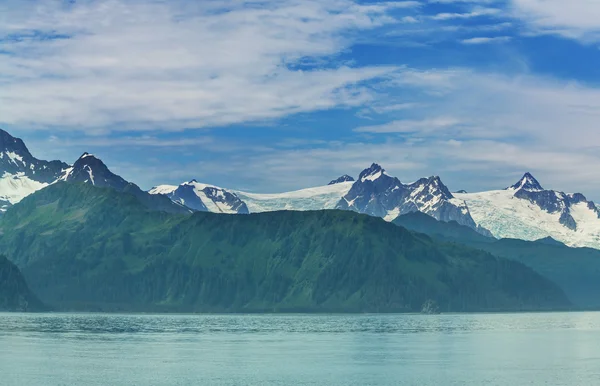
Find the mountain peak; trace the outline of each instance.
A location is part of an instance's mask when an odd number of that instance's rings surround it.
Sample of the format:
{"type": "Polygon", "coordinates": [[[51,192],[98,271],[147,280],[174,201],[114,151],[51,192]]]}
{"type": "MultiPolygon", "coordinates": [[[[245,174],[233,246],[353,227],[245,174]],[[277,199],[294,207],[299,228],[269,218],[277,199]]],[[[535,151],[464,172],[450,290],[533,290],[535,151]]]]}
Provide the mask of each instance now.
{"type": "Polygon", "coordinates": [[[366,179],[372,181],[376,180],[380,177],[385,173],[385,169],[382,168],[379,164],[375,163],[373,163],[370,167],[362,171],[359,176],[359,180],[363,183],[366,179]]]}
{"type": "Polygon", "coordinates": [[[85,152],[80,157],[70,168],[64,170],[63,175],[60,180],[68,182],[85,183],[89,183],[96,186],[105,187],[109,187],[122,192],[130,183],[119,176],[112,173],[102,160],[89,153],[85,152]]]}
{"type": "Polygon", "coordinates": [[[542,191],[544,190],[540,184],[531,173],[527,172],[517,183],[508,188],[514,190],[521,190],[521,189],[529,191],[542,191]]]}
{"type": "Polygon", "coordinates": [[[333,185],[345,182],[351,182],[355,181],[354,178],[346,174],[336,179],[331,181],[328,185],[333,185]]]}
{"type": "Polygon", "coordinates": [[[27,158],[33,158],[29,151],[24,142],[19,138],[14,137],[9,133],[1,129],[0,130],[0,152],[12,152],[22,157],[27,158]]]}

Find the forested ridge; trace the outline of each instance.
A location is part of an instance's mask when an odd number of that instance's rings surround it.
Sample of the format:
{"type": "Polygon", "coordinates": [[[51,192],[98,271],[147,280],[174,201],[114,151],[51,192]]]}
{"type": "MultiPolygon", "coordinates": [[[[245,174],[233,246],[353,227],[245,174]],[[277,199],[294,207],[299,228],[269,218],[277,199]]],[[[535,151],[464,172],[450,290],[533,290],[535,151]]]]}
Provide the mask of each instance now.
{"type": "Polygon", "coordinates": [[[571,248],[555,240],[548,238],[535,241],[529,241],[513,239],[503,239],[499,240],[483,236],[469,228],[454,222],[445,223],[437,221],[429,216],[419,213],[412,213],[400,217],[393,222],[398,225],[419,232],[424,233],[441,242],[449,242],[458,243],[488,252],[494,255],[523,263],[559,285],[577,308],[586,309],[600,309],[600,250],[588,248],[571,248]]]}
{"type": "Polygon", "coordinates": [[[37,298],[30,290],[23,276],[17,267],[5,257],[0,255],[0,311],[40,311],[46,309],[37,298]]]}
{"type": "Polygon", "coordinates": [[[22,270],[33,290],[44,301],[60,310],[228,312],[419,312],[427,302],[433,302],[443,311],[545,310],[569,308],[570,303],[560,288],[524,265],[471,248],[439,242],[423,234],[417,234],[379,219],[346,211],[278,212],[248,215],[224,215],[205,213],[182,215],[151,212],[132,195],[84,184],[57,183],[31,195],[9,210],[1,221],[0,252],[10,257],[22,270]]]}

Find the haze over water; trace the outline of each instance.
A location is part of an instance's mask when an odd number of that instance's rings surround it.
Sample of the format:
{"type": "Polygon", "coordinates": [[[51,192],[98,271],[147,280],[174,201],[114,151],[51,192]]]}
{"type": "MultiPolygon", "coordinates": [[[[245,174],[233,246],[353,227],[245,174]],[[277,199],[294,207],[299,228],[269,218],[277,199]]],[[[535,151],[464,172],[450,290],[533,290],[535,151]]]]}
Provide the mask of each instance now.
{"type": "Polygon", "coordinates": [[[600,380],[600,313],[530,314],[402,315],[109,315],[85,314],[0,314],[0,384],[8,386],[90,385],[440,385],[594,385],[600,380]]]}

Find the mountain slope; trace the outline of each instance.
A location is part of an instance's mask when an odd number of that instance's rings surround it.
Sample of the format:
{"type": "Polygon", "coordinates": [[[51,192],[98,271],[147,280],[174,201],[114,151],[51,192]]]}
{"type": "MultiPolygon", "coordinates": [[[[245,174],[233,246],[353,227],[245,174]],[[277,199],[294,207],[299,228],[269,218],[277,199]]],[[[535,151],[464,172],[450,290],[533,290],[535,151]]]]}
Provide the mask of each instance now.
{"type": "Polygon", "coordinates": [[[245,203],[234,193],[219,187],[198,183],[195,179],[177,186],[163,185],[152,188],[149,193],[154,195],[159,194],[165,195],[178,204],[182,205],[197,211],[230,214],[249,214],[249,210],[245,203]]]}
{"type": "Polygon", "coordinates": [[[21,312],[30,311],[40,311],[44,309],[43,305],[29,289],[25,280],[18,268],[5,257],[0,255],[0,312],[9,311],[17,311],[21,312]]]}
{"type": "Polygon", "coordinates": [[[395,224],[415,231],[427,234],[438,240],[456,242],[486,251],[494,255],[515,260],[525,264],[556,283],[562,288],[573,303],[582,308],[600,308],[600,256],[600,251],[589,248],[570,248],[552,239],[546,238],[534,241],[527,241],[512,239],[504,239],[498,240],[481,235],[469,228],[453,222],[448,223],[440,222],[420,213],[414,213],[400,217],[394,221],[395,224]]]}
{"type": "Polygon", "coordinates": [[[494,236],[500,238],[513,238],[531,241],[547,237],[551,237],[570,246],[579,247],[588,247],[600,249],[600,212],[594,203],[578,193],[572,194],[544,189],[540,184],[530,173],[526,173],[521,180],[512,186],[504,190],[464,194],[455,194],[456,197],[466,202],[474,219],[479,225],[489,229],[494,236]]]}
{"type": "Polygon", "coordinates": [[[464,247],[440,244],[423,235],[417,235],[376,218],[343,211],[279,212],[238,216],[227,216],[198,212],[191,216],[181,216],[149,211],[132,196],[86,184],[58,183],[28,197],[7,212],[1,221],[0,251],[9,255],[21,268],[35,290],[49,303],[64,309],[89,310],[164,310],[241,312],[264,311],[382,311],[419,311],[426,302],[434,300],[443,311],[513,310],[562,308],[568,306],[568,300],[557,286],[520,264],[464,247]]]}

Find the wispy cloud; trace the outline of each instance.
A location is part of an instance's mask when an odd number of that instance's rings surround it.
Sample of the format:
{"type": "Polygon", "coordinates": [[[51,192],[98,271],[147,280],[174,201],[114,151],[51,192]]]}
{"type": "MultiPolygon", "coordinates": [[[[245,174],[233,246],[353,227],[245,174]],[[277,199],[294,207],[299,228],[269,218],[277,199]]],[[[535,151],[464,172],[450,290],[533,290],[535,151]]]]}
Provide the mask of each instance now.
{"type": "Polygon", "coordinates": [[[432,20],[442,20],[465,19],[469,19],[484,16],[491,16],[500,14],[503,12],[497,8],[485,8],[477,7],[470,12],[462,13],[440,13],[432,16],[432,20]]]}
{"type": "Polygon", "coordinates": [[[409,9],[419,6],[418,2],[397,2],[362,5],[351,0],[303,1],[294,0],[241,2],[234,0],[207,2],[151,2],[115,0],[69,3],[54,0],[42,3],[10,1],[0,13],[4,19],[0,25],[0,123],[32,127],[81,128],[105,127],[111,130],[152,128],[162,130],[214,126],[276,118],[295,113],[361,105],[372,99],[371,91],[362,83],[395,71],[393,67],[358,67],[332,62],[315,67],[302,66],[312,59],[333,58],[349,46],[355,33],[396,22],[387,12],[392,9],[409,9]]]}
{"type": "Polygon", "coordinates": [[[512,37],[508,36],[500,36],[498,37],[477,37],[465,39],[462,40],[461,43],[469,45],[474,45],[494,43],[503,43],[508,42],[512,40],[512,37]]]}

